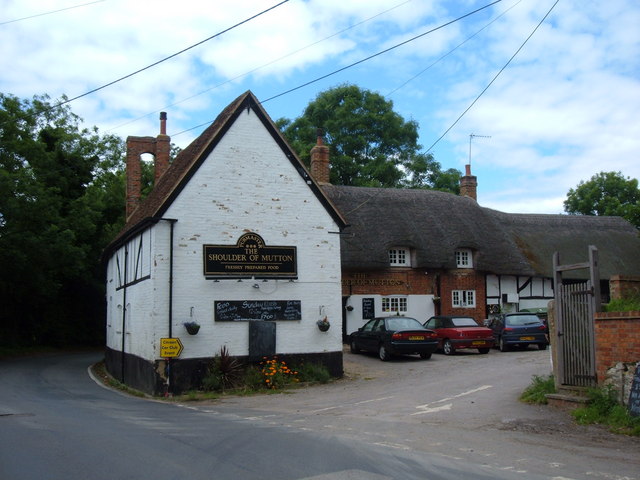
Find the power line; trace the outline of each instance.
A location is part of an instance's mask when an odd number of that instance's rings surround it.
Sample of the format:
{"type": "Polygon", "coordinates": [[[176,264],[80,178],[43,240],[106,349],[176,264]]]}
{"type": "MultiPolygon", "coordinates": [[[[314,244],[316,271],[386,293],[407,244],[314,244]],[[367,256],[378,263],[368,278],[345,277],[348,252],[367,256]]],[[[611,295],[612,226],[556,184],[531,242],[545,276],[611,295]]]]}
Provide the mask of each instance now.
{"type": "Polygon", "coordinates": [[[52,14],[57,13],[64,11],[82,7],[106,1],[107,0],[98,0],[91,2],[87,3],[73,6],[51,11],[33,15],[16,19],[2,22],[0,22],[0,25],[4,25],[16,22],[30,19],[38,17],[52,14]]]}
{"type": "Polygon", "coordinates": [[[560,0],[556,0],[555,2],[531,33],[506,63],[498,72],[484,89],[480,93],[475,99],[442,135],[427,149],[427,152],[431,151],[434,146],[442,140],[446,135],[462,118],[475,104],[480,98],[490,87],[522,49],[550,14],[560,0]]]}
{"type": "MultiPolygon", "coordinates": [[[[487,8],[502,1],[503,0],[495,0],[493,2],[432,29],[397,44],[346,66],[305,83],[259,102],[262,104],[312,84],[353,67],[390,51],[394,49],[409,43],[463,19],[487,8]]],[[[174,137],[209,124],[214,120],[212,120],[171,135],[174,137]]]]}
{"type": "Polygon", "coordinates": [[[172,103],[159,110],[153,111],[115,126],[106,131],[111,131],[135,122],[141,119],[165,110],[227,84],[244,77],[261,69],[276,63],[282,60],[339,35],[372,20],[412,1],[413,0],[406,0],[398,4],[350,26],[334,33],[320,40],[311,43],[305,46],[292,51],[284,55],[236,76],[195,94],[172,103]]]}
{"type": "Polygon", "coordinates": [[[284,0],[279,3],[268,8],[230,27],[207,38],[156,62],[115,80],[82,94],[69,99],[67,99],[50,107],[49,110],[69,103],[73,101],[91,94],[110,86],[160,64],[202,44],[215,38],[264,14],[288,2],[290,0],[284,0]]]}
{"type": "Polygon", "coordinates": [[[335,74],[367,61],[418,39],[474,14],[502,1],[503,0],[495,0],[495,1],[473,11],[425,32],[372,55],[346,66],[320,77],[276,95],[272,96],[261,102],[263,104],[269,101],[297,90],[309,85],[317,82],[335,74]]]}
{"type": "Polygon", "coordinates": [[[523,0],[519,0],[484,26],[448,52],[440,57],[435,61],[399,86],[387,93],[386,96],[388,97],[414,80],[441,61],[450,55],[469,41],[478,35],[483,31],[502,17],[521,2],[523,0]]]}

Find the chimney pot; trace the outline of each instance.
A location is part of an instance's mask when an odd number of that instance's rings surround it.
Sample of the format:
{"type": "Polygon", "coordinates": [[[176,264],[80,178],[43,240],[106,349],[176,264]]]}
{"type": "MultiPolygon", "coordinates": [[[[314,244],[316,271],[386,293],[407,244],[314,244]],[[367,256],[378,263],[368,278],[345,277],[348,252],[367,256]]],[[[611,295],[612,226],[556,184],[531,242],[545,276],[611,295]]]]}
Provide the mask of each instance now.
{"type": "Polygon", "coordinates": [[[317,128],[316,132],[317,136],[317,144],[311,149],[310,156],[310,163],[311,175],[319,184],[326,184],[330,183],[330,170],[329,147],[325,145],[323,141],[324,131],[322,128],[317,128]]]}
{"type": "Polygon", "coordinates": [[[477,177],[471,175],[471,165],[467,164],[465,167],[465,176],[461,177],[460,182],[460,195],[469,197],[477,201],[477,177]]]}
{"type": "Polygon", "coordinates": [[[166,129],[167,113],[165,112],[160,112],[160,134],[162,135],[166,135],[166,129]]]}

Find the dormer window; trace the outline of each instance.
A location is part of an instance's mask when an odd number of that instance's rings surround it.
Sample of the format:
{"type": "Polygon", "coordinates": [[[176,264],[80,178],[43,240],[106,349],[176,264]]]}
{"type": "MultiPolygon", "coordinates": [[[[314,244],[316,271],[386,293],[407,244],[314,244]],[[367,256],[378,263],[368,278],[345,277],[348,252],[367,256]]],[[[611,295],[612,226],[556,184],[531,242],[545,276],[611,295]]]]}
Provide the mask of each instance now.
{"type": "Polygon", "coordinates": [[[402,248],[394,248],[389,250],[389,262],[390,266],[410,266],[410,253],[408,249],[402,248]]]}
{"type": "Polygon", "coordinates": [[[457,249],[455,253],[456,264],[457,268],[473,268],[473,262],[472,253],[470,249],[457,249]]]}

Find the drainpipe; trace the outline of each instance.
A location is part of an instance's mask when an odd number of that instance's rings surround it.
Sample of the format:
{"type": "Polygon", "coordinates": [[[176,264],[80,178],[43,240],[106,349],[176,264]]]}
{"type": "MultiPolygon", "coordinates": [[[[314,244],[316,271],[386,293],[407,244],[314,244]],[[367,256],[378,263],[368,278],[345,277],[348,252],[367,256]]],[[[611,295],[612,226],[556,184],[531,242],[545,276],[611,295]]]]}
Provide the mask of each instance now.
{"type": "Polygon", "coordinates": [[[125,350],[126,328],[127,298],[126,294],[127,292],[127,278],[128,273],[127,269],[128,263],[128,244],[125,242],[124,271],[123,301],[122,326],[122,335],[121,358],[121,383],[125,384],[125,350]]]}
{"type": "Polygon", "coordinates": [[[174,238],[174,225],[177,219],[162,219],[170,222],[170,247],[169,286],[169,309],[168,314],[169,322],[168,329],[169,337],[172,338],[173,298],[173,276],[174,256],[173,252],[174,238]]]}
{"type": "MultiPolygon", "coordinates": [[[[169,252],[170,256],[169,275],[169,287],[168,326],[168,337],[172,338],[173,303],[173,275],[174,255],[173,251],[174,239],[174,225],[177,221],[177,219],[169,219],[163,218],[162,220],[168,221],[170,224],[170,247],[169,252]]],[[[172,377],[171,362],[171,358],[167,358],[167,393],[171,392],[172,377]]]]}

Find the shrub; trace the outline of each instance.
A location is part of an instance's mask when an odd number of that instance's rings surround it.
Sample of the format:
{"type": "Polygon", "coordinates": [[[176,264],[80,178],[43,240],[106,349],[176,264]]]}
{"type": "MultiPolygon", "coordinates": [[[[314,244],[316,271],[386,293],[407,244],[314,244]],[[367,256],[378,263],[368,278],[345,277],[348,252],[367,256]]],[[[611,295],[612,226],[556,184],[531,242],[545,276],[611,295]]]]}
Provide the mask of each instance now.
{"type": "Polygon", "coordinates": [[[275,356],[271,359],[266,358],[259,364],[262,366],[261,370],[264,380],[265,386],[270,389],[280,389],[293,382],[298,382],[297,376],[298,372],[290,369],[284,361],[279,361],[275,356]]]}
{"type": "Polygon", "coordinates": [[[235,358],[231,356],[226,346],[222,346],[219,354],[215,356],[212,363],[209,368],[207,373],[203,380],[203,389],[209,391],[223,391],[226,389],[235,387],[240,379],[242,371],[242,366],[235,358]]]}
{"type": "Polygon", "coordinates": [[[625,298],[612,300],[607,304],[603,305],[603,310],[607,312],[617,312],[632,311],[636,311],[640,310],[640,296],[634,296],[636,297],[625,298]]]}
{"type": "Polygon", "coordinates": [[[329,372],[325,366],[320,364],[313,363],[309,364],[301,363],[297,368],[299,381],[304,382],[327,384],[331,380],[331,376],[329,372]]]}
{"type": "Polygon", "coordinates": [[[265,388],[266,386],[262,368],[254,365],[250,365],[245,369],[243,379],[244,390],[249,391],[257,391],[265,388]]]}

